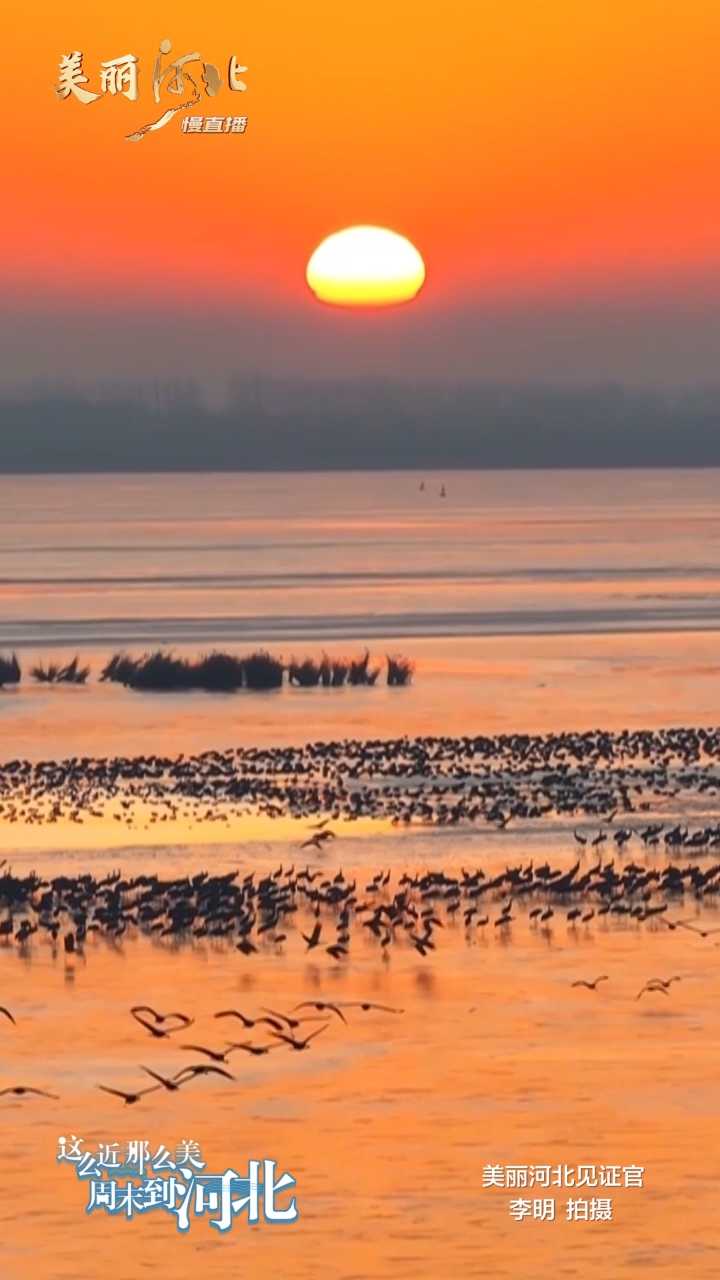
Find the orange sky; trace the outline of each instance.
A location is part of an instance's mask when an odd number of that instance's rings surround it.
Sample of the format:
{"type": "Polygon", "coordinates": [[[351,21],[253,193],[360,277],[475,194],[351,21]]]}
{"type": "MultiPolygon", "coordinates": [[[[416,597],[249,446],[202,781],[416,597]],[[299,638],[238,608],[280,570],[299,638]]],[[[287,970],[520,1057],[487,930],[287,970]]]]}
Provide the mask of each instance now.
{"type": "Polygon", "coordinates": [[[60,5],[40,1],[6,39],[5,73],[11,80],[3,142],[5,172],[12,174],[2,264],[6,293],[51,302],[72,296],[155,301],[177,294],[215,297],[270,295],[293,304],[305,304],[304,265],[322,236],[355,221],[390,225],[416,242],[429,266],[423,307],[454,297],[646,277],[668,278],[720,263],[720,92],[717,69],[720,11],[715,0],[644,0],[588,6],[573,0],[448,1],[440,6],[419,0],[323,0],[164,5],[79,3],[60,5]],[[158,43],[168,35],[176,55],[196,49],[223,70],[232,51],[249,66],[247,93],[202,97],[201,114],[248,114],[246,137],[185,137],[177,119],[138,144],[125,141],[124,134],[155,116],[150,70],[158,43]],[[107,96],[88,106],[54,98],[59,56],[81,48],[91,88],[97,88],[99,61],[133,51],[140,59],[140,97],[136,103],[107,96]]]}

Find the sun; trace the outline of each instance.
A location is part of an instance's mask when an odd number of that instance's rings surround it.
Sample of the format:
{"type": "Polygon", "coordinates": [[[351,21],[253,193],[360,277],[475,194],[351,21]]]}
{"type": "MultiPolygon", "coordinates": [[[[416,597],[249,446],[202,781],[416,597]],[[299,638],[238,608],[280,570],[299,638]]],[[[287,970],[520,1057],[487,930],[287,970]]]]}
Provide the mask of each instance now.
{"type": "Polygon", "coordinates": [[[325,238],[311,256],[306,267],[306,281],[319,301],[346,307],[388,306],[410,301],[417,295],[425,280],[425,265],[419,252],[406,237],[388,229],[374,226],[358,225],[341,230],[325,238]]]}

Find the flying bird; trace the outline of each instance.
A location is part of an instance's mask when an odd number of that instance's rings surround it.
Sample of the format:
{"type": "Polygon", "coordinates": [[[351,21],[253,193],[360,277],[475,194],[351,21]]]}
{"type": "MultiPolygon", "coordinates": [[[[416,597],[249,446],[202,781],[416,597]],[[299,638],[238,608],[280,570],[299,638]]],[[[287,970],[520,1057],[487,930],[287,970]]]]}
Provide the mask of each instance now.
{"type": "Polygon", "coordinates": [[[322,831],[315,834],[300,845],[300,849],[313,848],[317,850],[321,850],[324,842],[323,838],[327,836],[327,832],[322,831]]]}
{"type": "Polygon", "coordinates": [[[141,1064],[141,1069],[160,1084],[164,1088],[169,1091],[175,1091],[179,1089],[180,1085],[173,1079],[169,1079],[141,1064]]]}
{"type": "Polygon", "coordinates": [[[181,1013],[171,1013],[164,1015],[159,1014],[149,1006],[133,1006],[130,1011],[133,1018],[155,1038],[165,1038],[176,1031],[183,1030],[192,1025],[194,1020],[181,1013]],[[160,1025],[165,1024],[174,1019],[177,1025],[167,1026],[160,1025]],[[149,1021],[141,1015],[146,1013],[154,1020],[149,1021]]]}
{"type": "Polygon", "coordinates": [[[307,945],[307,950],[313,949],[318,945],[321,935],[322,927],[319,921],[315,925],[313,930],[310,935],[301,934],[307,945]]]}
{"type": "Polygon", "coordinates": [[[215,1019],[230,1017],[234,1017],[242,1021],[243,1025],[247,1029],[253,1028],[256,1020],[248,1018],[240,1012],[235,1010],[223,1010],[214,1014],[215,1019]]]}
{"type": "Polygon", "coordinates": [[[193,1019],[186,1015],[180,1012],[172,1012],[165,1014],[161,1014],[149,1006],[133,1006],[130,1011],[133,1015],[147,1013],[158,1023],[166,1022],[172,1019],[178,1020],[184,1026],[188,1026],[193,1023],[193,1019]]]}
{"type": "Polygon", "coordinates": [[[286,1043],[295,1050],[299,1051],[307,1049],[309,1043],[326,1029],[329,1023],[325,1023],[302,1040],[300,1040],[293,1036],[280,1032],[270,1032],[271,1036],[286,1043]]]}
{"type": "Polygon", "coordinates": [[[12,1095],[21,1097],[29,1095],[34,1095],[47,1098],[54,1100],[59,1100],[58,1096],[37,1088],[24,1086],[13,1086],[0,1090],[0,1097],[7,1095],[12,1095]]]}
{"type": "Polygon", "coordinates": [[[100,1085],[97,1085],[99,1089],[109,1094],[123,1099],[126,1105],[132,1105],[138,1102],[144,1096],[150,1093],[158,1091],[161,1085],[150,1086],[149,1088],[135,1092],[128,1092],[100,1085]]]}
{"type": "MultiPolygon", "coordinates": [[[[237,1011],[233,1010],[226,1010],[215,1013],[214,1017],[218,1018],[234,1016],[240,1020],[246,1029],[253,1029],[256,1025],[265,1024],[269,1025],[276,1030],[282,1030],[283,1022],[279,1020],[282,1015],[278,1014],[272,1017],[265,1016],[254,1019],[249,1018],[237,1011]]],[[[273,1013],[269,1009],[267,1013],[273,1013]]]]}
{"type": "Polygon", "coordinates": [[[383,1005],[371,1002],[352,1002],[344,1001],[338,1003],[339,1007],[344,1008],[359,1008],[366,1012],[372,1010],[385,1012],[393,1014],[403,1014],[404,1010],[383,1005]]]}
{"type": "Polygon", "coordinates": [[[226,1056],[227,1050],[220,1051],[197,1045],[183,1044],[179,1048],[189,1051],[198,1052],[207,1056],[214,1062],[221,1063],[225,1063],[227,1060],[226,1056]]]}
{"type": "Polygon", "coordinates": [[[347,948],[339,944],[336,944],[326,947],[326,952],[331,955],[334,959],[338,960],[348,954],[347,948]]]}
{"type": "Polygon", "coordinates": [[[668,988],[662,985],[651,983],[647,983],[640,991],[636,997],[636,1000],[640,999],[642,995],[648,992],[654,992],[661,993],[666,996],[668,995],[668,988]]]}
{"type": "Polygon", "coordinates": [[[190,1066],[177,1073],[174,1079],[180,1084],[187,1082],[183,1077],[188,1079],[200,1076],[215,1074],[219,1075],[227,1079],[234,1081],[235,1077],[230,1073],[217,1066],[206,1064],[199,1064],[190,1066]]]}
{"type": "MultiPolygon", "coordinates": [[[[318,1012],[331,1011],[337,1014],[342,1021],[347,1024],[347,1020],[338,1005],[329,1002],[317,1001],[304,1001],[293,1007],[292,1013],[303,1008],[310,1008],[314,1009],[318,1012]]],[[[288,1019],[288,1025],[294,1025],[288,1019]]]]}
{"type": "Polygon", "coordinates": [[[228,1051],[235,1049],[244,1051],[255,1056],[263,1056],[272,1050],[282,1047],[278,1044],[272,1045],[254,1045],[250,1042],[232,1042],[229,1046],[228,1051]]]}
{"type": "Polygon", "coordinates": [[[583,980],[574,981],[571,985],[573,987],[583,987],[589,989],[587,990],[595,991],[599,983],[608,979],[608,975],[602,975],[591,981],[583,980]]]}
{"type": "Polygon", "coordinates": [[[304,1023],[310,1021],[318,1021],[318,1019],[306,1018],[296,1019],[290,1016],[271,1009],[265,1009],[264,1012],[273,1016],[257,1020],[271,1024],[274,1030],[283,1030],[283,1024],[293,1030],[304,1023]]]}

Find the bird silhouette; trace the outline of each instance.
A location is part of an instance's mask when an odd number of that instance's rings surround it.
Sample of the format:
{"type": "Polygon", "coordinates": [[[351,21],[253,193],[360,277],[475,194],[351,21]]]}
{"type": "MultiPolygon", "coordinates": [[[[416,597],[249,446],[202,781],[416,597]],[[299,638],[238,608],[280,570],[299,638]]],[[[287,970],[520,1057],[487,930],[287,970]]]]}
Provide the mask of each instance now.
{"type": "Polygon", "coordinates": [[[229,1072],[224,1070],[220,1067],[209,1064],[198,1064],[189,1066],[176,1074],[174,1078],[177,1082],[181,1084],[186,1082],[185,1078],[190,1079],[198,1076],[213,1075],[219,1075],[234,1082],[235,1077],[229,1072]]]}
{"type": "Polygon", "coordinates": [[[575,981],[570,985],[573,987],[583,987],[594,992],[597,988],[597,986],[600,982],[608,980],[608,975],[601,975],[592,981],[582,980],[575,981]]]}
{"type": "Polygon", "coordinates": [[[7,1095],[12,1095],[22,1097],[32,1095],[43,1097],[54,1100],[59,1100],[58,1096],[43,1090],[32,1087],[24,1086],[12,1086],[0,1090],[0,1097],[7,1095]]]}
{"type": "Polygon", "coordinates": [[[149,1076],[155,1080],[164,1088],[169,1091],[177,1091],[180,1086],[174,1079],[170,1079],[141,1064],[141,1069],[146,1072],[149,1076]]]}
{"type": "Polygon", "coordinates": [[[645,993],[655,992],[662,993],[667,996],[672,983],[678,981],[682,981],[681,976],[674,975],[668,979],[656,978],[650,978],[635,998],[638,999],[645,993]]]}
{"type": "Polygon", "coordinates": [[[323,1032],[330,1023],[325,1023],[302,1040],[282,1032],[270,1032],[271,1036],[288,1044],[293,1050],[298,1051],[307,1049],[311,1041],[323,1032]]]}
{"type": "Polygon", "coordinates": [[[319,920],[315,925],[311,934],[309,935],[301,934],[302,938],[306,942],[308,951],[315,948],[319,943],[322,931],[322,927],[319,920]]]}
{"type": "Polygon", "coordinates": [[[216,1063],[225,1063],[227,1060],[227,1050],[214,1050],[203,1046],[191,1044],[184,1044],[179,1047],[186,1051],[198,1052],[206,1056],[216,1063]]]}
{"type": "Polygon", "coordinates": [[[175,1012],[161,1015],[149,1006],[133,1006],[130,1011],[133,1018],[155,1038],[165,1038],[177,1031],[186,1029],[193,1024],[193,1019],[184,1014],[175,1012]],[[142,1016],[147,1013],[153,1021],[149,1021],[142,1016]],[[171,1022],[176,1025],[166,1025],[171,1022]]]}
{"type": "Polygon", "coordinates": [[[228,1051],[235,1049],[244,1051],[255,1056],[262,1056],[273,1050],[282,1047],[278,1044],[274,1045],[254,1045],[250,1042],[232,1042],[229,1047],[228,1051]]]}
{"type": "MultiPolygon", "coordinates": [[[[303,1008],[310,1008],[314,1009],[318,1012],[331,1011],[335,1013],[343,1022],[347,1024],[347,1020],[338,1005],[329,1002],[319,1001],[304,1001],[293,1007],[293,1013],[303,1008]]],[[[288,1023],[292,1026],[294,1024],[288,1023]]]]}
{"type": "MultiPolygon", "coordinates": [[[[264,1024],[269,1025],[276,1030],[281,1030],[283,1026],[283,1021],[281,1021],[281,1015],[268,1016],[264,1016],[253,1019],[249,1018],[238,1011],[233,1010],[219,1011],[214,1016],[215,1018],[234,1017],[238,1018],[246,1029],[251,1029],[258,1025],[264,1024]]],[[[273,1013],[269,1009],[266,1013],[273,1013]]]]}
{"type": "Polygon", "coordinates": [[[386,1006],[385,1005],[366,1001],[354,1002],[343,1001],[338,1003],[340,1008],[358,1008],[365,1012],[373,1010],[394,1014],[400,1014],[405,1013],[403,1009],[386,1006]]]}
{"type": "Polygon", "coordinates": [[[134,1105],[143,1097],[160,1089],[160,1085],[151,1086],[144,1090],[139,1090],[135,1092],[130,1092],[101,1085],[97,1085],[99,1089],[109,1094],[117,1097],[123,1099],[126,1105],[134,1105]]]}

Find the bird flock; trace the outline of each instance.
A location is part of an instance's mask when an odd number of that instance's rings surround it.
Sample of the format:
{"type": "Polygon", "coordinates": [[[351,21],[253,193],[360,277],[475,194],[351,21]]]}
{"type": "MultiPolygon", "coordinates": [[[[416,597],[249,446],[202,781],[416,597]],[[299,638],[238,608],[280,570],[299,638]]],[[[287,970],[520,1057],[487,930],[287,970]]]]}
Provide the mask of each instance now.
{"type": "MultiPolygon", "coordinates": [[[[230,872],[163,879],[155,874],[124,878],[119,871],[97,879],[88,874],[43,879],[34,873],[20,878],[0,865],[0,944],[26,953],[38,934],[55,947],[61,942],[70,965],[95,936],[116,945],[119,938],[148,936],[176,947],[207,937],[235,950],[251,965],[256,955],[282,954],[291,943],[314,957],[325,953],[336,966],[349,963],[358,944],[375,949],[386,963],[395,948],[427,959],[445,932],[461,929],[468,944],[488,929],[508,942],[521,914],[544,937],[561,921],[568,931],[615,924],[666,929],[678,937],[691,934],[705,940],[720,930],[708,926],[699,909],[712,910],[720,890],[720,863],[670,862],[664,865],[620,861],[621,852],[605,860],[596,836],[587,838],[596,851],[590,858],[584,847],[570,868],[530,860],[488,875],[483,868],[407,873],[384,869],[369,877],[279,866],[272,874],[230,872]]],[[[163,1013],[148,1005],[133,1005],[129,1015],[152,1043],[169,1042],[195,1059],[171,1071],[158,1062],[138,1066],[150,1083],[127,1089],[100,1083],[97,1089],[132,1106],[150,1093],[174,1092],[207,1075],[234,1081],[233,1059],[242,1054],[261,1058],[274,1051],[307,1052],[333,1025],[347,1027],[353,1010],[399,1016],[404,1010],[372,1002],[315,999],[304,999],[286,1011],[266,1005],[252,1015],[235,1007],[217,1010],[213,1022],[239,1029],[241,1035],[208,1045],[190,1033],[196,1019],[179,1011],[163,1013]]],[[[24,1083],[0,1087],[0,1097],[59,1099],[57,1094],[24,1083]]],[[[635,998],[667,995],[681,975],[649,979],[635,998]]],[[[579,979],[571,985],[595,993],[610,978],[604,973],[593,980],[579,979]]],[[[1,1004],[0,1019],[11,1035],[19,1026],[13,1010],[1,1004]]]]}
{"type": "Polygon", "coordinates": [[[281,955],[290,947],[325,955],[337,964],[347,963],[359,942],[376,947],[386,961],[393,952],[411,947],[423,958],[435,949],[441,932],[461,923],[468,942],[487,929],[507,937],[521,916],[546,935],[561,920],[571,929],[611,921],[662,926],[672,931],[687,930],[706,938],[720,929],[672,914],[691,905],[697,915],[701,905],[711,910],[720,895],[720,862],[670,861],[662,865],[622,859],[620,840],[615,855],[606,859],[595,838],[592,858],[584,848],[571,867],[530,859],[489,875],[482,867],[410,872],[383,869],[373,875],[281,865],[272,873],[231,871],[215,876],[204,870],[195,875],[164,879],[155,873],[124,878],[118,869],[99,879],[88,873],[43,878],[33,872],[18,877],[0,863],[0,947],[13,945],[24,954],[40,939],[68,956],[84,955],[89,940],[119,941],[143,936],[173,947],[206,938],[233,947],[244,957],[281,955]]]}
{"type": "MultiPolygon", "coordinates": [[[[201,1057],[203,1061],[191,1063],[170,1074],[158,1064],[152,1067],[140,1063],[139,1070],[155,1083],[129,1090],[98,1083],[97,1089],[130,1105],[137,1104],[144,1096],[162,1091],[173,1093],[199,1078],[216,1076],[235,1083],[236,1077],[228,1068],[231,1054],[243,1052],[254,1057],[264,1056],[276,1049],[297,1053],[307,1051],[316,1038],[328,1030],[333,1022],[349,1027],[348,1014],[376,1012],[385,1015],[401,1015],[405,1010],[370,1001],[327,1001],[315,999],[298,1002],[290,1011],[263,1010],[254,1017],[235,1009],[221,1010],[214,1014],[214,1020],[238,1020],[244,1030],[258,1029],[268,1037],[259,1043],[249,1040],[226,1040],[223,1046],[213,1047],[196,1043],[180,1043],[179,1050],[201,1057]],[[305,1025],[319,1023],[306,1033],[305,1025]]],[[[162,1013],[147,1004],[130,1008],[130,1015],[140,1027],[156,1041],[168,1041],[179,1033],[185,1033],[196,1022],[193,1017],[178,1011],[162,1013]]],[[[33,1086],[17,1084],[0,1088],[0,1097],[32,1098],[37,1097],[59,1101],[59,1095],[33,1086]]],[[[15,1029],[18,1023],[8,1008],[0,1007],[0,1013],[15,1029]]]]}
{"type": "Polygon", "coordinates": [[[166,822],[231,825],[250,813],[275,818],[383,819],[397,825],[423,824],[446,827],[483,822],[502,830],[511,822],[562,819],[609,820],[610,815],[650,814],[674,805],[682,809],[687,798],[715,797],[720,786],[720,729],[681,728],[668,730],[459,737],[425,737],[317,742],[299,746],[241,748],[179,756],[74,757],[61,761],[10,760],[0,767],[0,824],[48,825],[64,821],[81,824],[93,819],[111,819],[131,830],[146,830],[166,822]]]}
{"type": "MultiPolygon", "coordinates": [[[[341,741],[262,749],[246,748],[179,756],[75,757],[61,762],[12,760],[0,767],[0,827],[112,818],[131,830],[172,821],[231,824],[251,813],[309,823],[295,860],[268,873],[255,868],[181,875],[15,874],[7,861],[0,861],[0,949],[27,957],[39,943],[63,952],[70,967],[100,943],[115,947],[143,938],[171,950],[211,940],[246,966],[293,951],[338,969],[370,953],[388,964],[394,955],[425,963],[450,935],[471,945],[490,934],[507,945],[520,925],[545,939],[560,925],[570,934],[606,927],[664,930],[678,940],[705,942],[720,930],[708,921],[720,895],[720,824],[711,813],[720,782],[720,730],[679,728],[666,730],[341,741]],[[332,826],[362,818],[385,819],[396,825],[450,827],[482,822],[502,834],[510,824],[554,822],[575,845],[574,862],[524,856],[499,870],[480,866],[410,871],[388,865],[375,872],[327,869],[321,857],[344,843],[332,826]],[[312,854],[321,864],[301,864],[312,854]]],[[[395,1014],[402,1011],[367,1003],[313,1000],[287,1010],[218,1010],[217,1025],[240,1027],[239,1038],[205,1045],[190,1033],[194,1017],[136,1004],[130,1014],[152,1044],[168,1042],[195,1059],[173,1071],[156,1062],[138,1067],[149,1082],[124,1091],[102,1083],[97,1088],[132,1105],[150,1093],[175,1092],[204,1076],[232,1078],[240,1055],[263,1057],[272,1052],[307,1052],[331,1030],[347,1026],[351,1009],[395,1014]]],[[[682,975],[648,979],[635,998],[665,1000],[682,975]]],[[[17,1083],[0,1089],[0,1096],[56,1098],[52,1092],[17,1083]]],[[[12,1009],[0,1004],[0,1028],[8,1038],[20,1030],[12,1009]]],[[[596,996],[610,979],[603,974],[571,984],[596,996]]]]}

